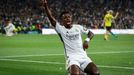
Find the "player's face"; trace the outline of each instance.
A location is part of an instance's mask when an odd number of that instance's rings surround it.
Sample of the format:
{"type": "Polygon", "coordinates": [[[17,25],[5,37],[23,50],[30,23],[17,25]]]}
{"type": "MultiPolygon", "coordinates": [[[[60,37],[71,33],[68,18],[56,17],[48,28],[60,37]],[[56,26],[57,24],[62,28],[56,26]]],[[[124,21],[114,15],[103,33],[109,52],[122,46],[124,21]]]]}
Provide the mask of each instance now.
{"type": "Polygon", "coordinates": [[[62,22],[65,27],[67,28],[71,28],[72,26],[72,16],[68,13],[64,14],[63,14],[62,18],[62,22]]]}

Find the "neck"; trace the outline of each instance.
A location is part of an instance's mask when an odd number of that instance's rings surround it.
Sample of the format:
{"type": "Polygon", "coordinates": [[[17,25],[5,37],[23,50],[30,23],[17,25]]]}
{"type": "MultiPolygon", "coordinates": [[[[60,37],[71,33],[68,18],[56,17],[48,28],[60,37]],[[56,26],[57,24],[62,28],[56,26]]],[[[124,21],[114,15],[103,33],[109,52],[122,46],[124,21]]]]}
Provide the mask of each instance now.
{"type": "Polygon", "coordinates": [[[70,29],[72,28],[72,25],[69,25],[65,26],[65,28],[70,29]]]}

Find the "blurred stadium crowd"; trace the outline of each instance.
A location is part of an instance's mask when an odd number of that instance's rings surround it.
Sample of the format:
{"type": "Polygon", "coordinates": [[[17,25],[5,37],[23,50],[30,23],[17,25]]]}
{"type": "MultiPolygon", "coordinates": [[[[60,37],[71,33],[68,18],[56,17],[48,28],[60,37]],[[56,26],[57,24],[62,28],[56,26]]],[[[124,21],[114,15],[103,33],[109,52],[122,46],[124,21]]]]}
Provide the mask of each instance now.
{"type": "MultiPolygon", "coordinates": [[[[134,0],[48,0],[49,3],[53,13],[56,18],[58,19],[58,17],[62,11],[66,10],[71,11],[75,23],[77,23],[85,25],[88,27],[93,29],[93,28],[97,29],[103,28],[102,26],[103,18],[107,10],[111,9],[115,11],[120,13],[119,18],[118,16],[117,20],[113,21],[113,28],[120,29],[133,29],[134,27],[134,0]]],[[[4,24],[5,19],[9,18],[18,30],[18,32],[28,33],[26,32],[28,31],[33,31],[37,30],[40,34],[42,28],[51,28],[51,26],[47,18],[43,12],[43,10],[41,6],[41,0],[1,0],[0,3],[0,24],[1,30],[4,25],[5,23],[4,24]]]]}

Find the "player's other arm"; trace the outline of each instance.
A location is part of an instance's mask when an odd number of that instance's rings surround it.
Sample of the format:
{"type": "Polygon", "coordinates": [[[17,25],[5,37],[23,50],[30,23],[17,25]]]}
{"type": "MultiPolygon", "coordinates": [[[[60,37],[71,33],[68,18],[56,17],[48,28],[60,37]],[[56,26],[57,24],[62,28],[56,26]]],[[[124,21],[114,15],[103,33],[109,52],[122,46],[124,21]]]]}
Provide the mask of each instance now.
{"type": "Polygon", "coordinates": [[[85,49],[83,50],[88,49],[88,44],[91,39],[92,39],[94,35],[93,32],[89,31],[87,35],[87,38],[85,40],[83,44],[83,49],[85,49]]]}
{"type": "Polygon", "coordinates": [[[103,20],[101,26],[102,27],[104,27],[105,23],[105,20],[103,20]]]}
{"type": "Polygon", "coordinates": [[[92,39],[94,35],[93,32],[89,31],[87,35],[87,37],[91,40],[92,39]]]}
{"type": "Polygon", "coordinates": [[[46,11],[47,16],[49,19],[52,25],[52,26],[56,27],[56,20],[52,14],[48,6],[47,0],[42,0],[43,2],[43,6],[45,9],[45,13],[46,11]]]}
{"type": "Polygon", "coordinates": [[[119,13],[118,11],[114,17],[112,18],[115,19],[118,17],[119,13]]]}

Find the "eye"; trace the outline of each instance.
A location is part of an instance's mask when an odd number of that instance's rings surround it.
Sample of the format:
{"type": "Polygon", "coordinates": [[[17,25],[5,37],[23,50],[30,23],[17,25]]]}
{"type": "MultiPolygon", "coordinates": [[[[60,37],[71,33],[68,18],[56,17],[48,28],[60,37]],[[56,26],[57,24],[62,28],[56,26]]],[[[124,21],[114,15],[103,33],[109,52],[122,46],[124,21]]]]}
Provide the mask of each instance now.
{"type": "Polygon", "coordinates": [[[71,16],[68,16],[69,19],[71,16]]]}

